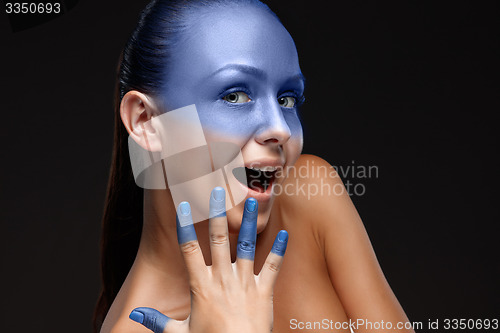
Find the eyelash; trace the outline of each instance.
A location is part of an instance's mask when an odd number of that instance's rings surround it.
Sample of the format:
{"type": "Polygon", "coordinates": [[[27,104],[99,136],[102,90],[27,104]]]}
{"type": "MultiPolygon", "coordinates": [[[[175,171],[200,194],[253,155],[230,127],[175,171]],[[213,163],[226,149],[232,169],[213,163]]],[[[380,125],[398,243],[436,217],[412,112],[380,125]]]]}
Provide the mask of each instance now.
{"type": "Polygon", "coordinates": [[[304,103],[305,99],[305,97],[303,94],[299,94],[295,91],[289,91],[291,92],[287,92],[283,93],[277,97],[278,99],[284,97],[291,97],[295,98],[295,104],[293,108],[296,108],[300,106],[304,103]]]}
{"type": "MultiPolygon", "coordinates": [[[[248,95],[248,96],[252,102],[253,100],[252,94],[249,91],[245,86],[241,85],[242,86],[235,86],[231,88],[227,89],[225,89],[220,93],[218,98],[223,100],[224,97],[231,93],[238,92],[243,92],[248,95]]],[[[299,94],[295,91],[290,91],[281,94],[276,98],[278,99],[282,97],[294,97],[296,102],[293,108],[296,108],[300,106],[304,103],[305,99],[305,98],[304,94],[299,94]]]]}
{"type": "Polygon", "coordinates": [[[251,94],[247,88],[243,86],[237,86],[227,89],[225,89],[220,93],[218,98],[221,99],[222,99],[226,96],[231,93],[240,92],[240,91],[243,92],[248,95],[251,100],[253,100],[251,94]]]}

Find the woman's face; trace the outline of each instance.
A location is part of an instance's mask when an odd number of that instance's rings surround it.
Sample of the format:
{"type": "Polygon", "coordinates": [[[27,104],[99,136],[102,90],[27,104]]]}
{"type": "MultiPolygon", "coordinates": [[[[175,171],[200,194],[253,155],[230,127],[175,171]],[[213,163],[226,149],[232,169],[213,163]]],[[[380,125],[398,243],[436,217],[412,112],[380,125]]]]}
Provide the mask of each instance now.
{"type": "MultiPolygon", "coordinates": [[[[166,87],[163,94],[166,107],[171,110],[192,104],[196,106],[207,142],[231,142],[240,147],[245,164],[249,185],[244,189],[259,202],[258,233],[266,227],[274,197],[271,186],[279,186],[284,178],[276,178],[274,170],[293,165],[300,155],[303,143],[302,130],[297,111],[297,105],[303,96],[304,84],[294,43],[290,35],[277,19],[260,8],[233,5],[228,7],[199,9],[189,17],[187,28],[173,52],[169,64],[166,87]],[[268,172],[251,171],[252,167],[268,172]],[[265,179],[273,185],[266,187],[265,179]]],[[[240,226],[244,201],[227,212],[230,232],[237,232],[240,226]]]]}

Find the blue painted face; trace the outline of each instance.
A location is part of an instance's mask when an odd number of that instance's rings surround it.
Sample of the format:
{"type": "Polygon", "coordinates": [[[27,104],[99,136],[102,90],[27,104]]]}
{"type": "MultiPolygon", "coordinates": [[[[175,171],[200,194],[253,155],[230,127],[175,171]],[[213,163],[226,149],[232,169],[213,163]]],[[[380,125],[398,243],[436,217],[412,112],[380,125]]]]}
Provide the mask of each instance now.
{"type": "MultiPolygon", "coordinates": [[[[261,169],[270,170],[293,165],[300,155],[303,143],[302,130],[297,112],[304,90],[304,82],[299,65],[297,52],[292,38],[280,22],[270,14],[260,8],[236,5],[223,7],[201,9],[191,14],[185,31],[170,60],[165,90],[162,95],[167,109],[172,110],[192,104],[196,105],[207,141],[220,141],[233,142],[240,147],[247,167],[253,166],[261,169]]],[[[258,232],[262,231],[267,222],[274,197],[269,190],[249,192],[249,196],[255,197],[259,203],[258,232]]],[[[234,232],[239,229],[244,202],[227,212],[230,230],[234,232]]],[[[283,179],[274,179],[275,186],[283,179]]]]}

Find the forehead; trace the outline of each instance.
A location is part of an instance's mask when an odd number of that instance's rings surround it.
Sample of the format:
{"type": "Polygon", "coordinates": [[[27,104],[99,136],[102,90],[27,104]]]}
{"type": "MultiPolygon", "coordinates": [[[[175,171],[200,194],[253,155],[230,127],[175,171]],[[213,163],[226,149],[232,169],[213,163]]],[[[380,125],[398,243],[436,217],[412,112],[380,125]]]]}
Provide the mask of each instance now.
{"type": "Polygon", "coordinates": [[[271,77],[295,75],[300,72],[297,53],[293,40],[288,32],[278,20],[270,13],[261,8],[247,5],[231,5],[226,7],[203,8],[192,12],[188,17],[186,30],[182,33],[182,37],[172,54],[169,73],[174,74],[182,71],[182,76],[189,80],[193,80],[204,75],[208,75],[227,65],[234,64],[241,64],[255,67],[262,70],[271,77]]]}

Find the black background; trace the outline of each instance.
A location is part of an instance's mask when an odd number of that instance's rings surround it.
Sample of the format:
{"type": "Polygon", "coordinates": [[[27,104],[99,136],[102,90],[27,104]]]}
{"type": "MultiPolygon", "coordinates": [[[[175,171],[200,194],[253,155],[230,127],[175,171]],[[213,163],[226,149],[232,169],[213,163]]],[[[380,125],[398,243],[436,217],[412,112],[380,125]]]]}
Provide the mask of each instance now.
{"type": "MultiPolygon", "coordinates": [[[[325,8],[326,1],[268,1],[269,6],[277,13],[296,41],[303,72],[307,79],[306,102],[301,111],[305,136],[305,152],[321,156],[332,164],[344,168],[350,165],[378,166],[378,177],[369,179],[343,179],[365,184],[366,194],[352,198],[364,222],[386,277],[410,319],[426,323],[430,319],[463,318],[500,318],[498,222],[498,152],[499,74],[495,67],[499,60],[499,12],[495,2],[413,2],[333,1],[325,8]]],[[[46,23],[14,33],[3,7],[0,16],[0,91],[2,152],[0,189],[2,309],[1,332],[90,332],[92,310],[99,291],[99,229],[112,143],[112,103],[115,67],[119,53],[146,1],[135,2],[82,0],[64,14],[46,23]]]]}

